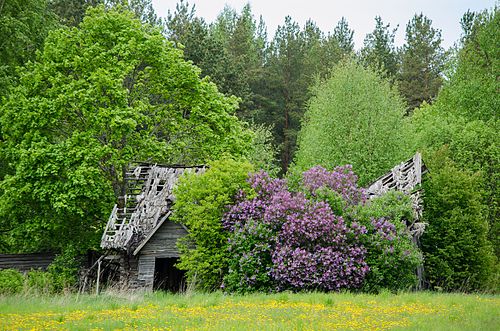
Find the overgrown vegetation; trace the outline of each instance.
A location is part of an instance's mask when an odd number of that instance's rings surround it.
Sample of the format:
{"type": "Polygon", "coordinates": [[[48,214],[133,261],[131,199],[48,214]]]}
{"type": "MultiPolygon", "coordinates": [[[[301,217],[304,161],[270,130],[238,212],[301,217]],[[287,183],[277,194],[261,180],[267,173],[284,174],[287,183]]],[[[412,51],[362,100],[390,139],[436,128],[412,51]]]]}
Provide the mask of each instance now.
{"type": "Polygon", "coordinates": [[[228,233],[223,230],[221,220],[225,210],[232,202],[237,192],[247,186],[245,180],[249,172],[253,170],[252,166],[247,162],[236,161],[231,158],[213,162],[204,174],[199,175],[191,174],[181,180],[175,191],[176,201],[173,209],[174,211],[173,220],[184,224],[190,232],[178,245],[181,255],[179,268],[187,271],[187,277],[188,281],[195,284],[198,289],[205,290],[215,290],[219,288],[228,268],[229,253],[227,249],[228,245],[228,233]]]}
{"type": "Polygon", "coordinates": [[[395,88],[391,87],[389,80],[381,78],[374,70],[364,68],[354,60],[348,60],[339,64],[332,70],[330,78],[317,84],[313,90],[313,97],[309,100],[308,108],[303,121],[298,142],[298,148],[295,158],[295,166],[302,171],[314,166],[319,165],[329,168],[345,164],[352,164],[355,171],[360,177],[360,184],[365,185],[374,180],[403,159],[409,157],[404,130],[405,123],[403,118],[405,107],[395,88]]]}
{"type": "Polygon", "coordinates": [[[0,270],[0,295],[11,295],[18,294],[32,296],[42,296],[58,294],[65,292],[73,292],[76,279],[76,274],[75,270],[69,270],[72,272],[65,270],[61,271],[59,266],[61,262],[56,262],[55,265],[50,267],[47,271],[37,270],[31,270],[25,274],[13,269],[4,269],[0,270]]]}
{"type": "Polygon", "coordinates": [[[367,203],[363,190],[357,187],[357,177],[349,166],[336,168],[332,173],[321,167],[313,168],[303,173],[298,191],[292,191],[285,180],[272,178],[263,171],[251,174],[248,179],[243,166],[233,161],[217,163],[204,174],[191,176],[184,179],[176,192],[178,199],[175,204],[175,219],[188,227],[190,233],[181,244],[181,260],[179,267],[188,271],[188,280],[201,290],[221,288],[226,291],[243,293],[259,291],[270,292],[289,290],[295,291],[312,290],[325,291],[362,288],[367,291],[410,289],[416,285],[415,269],[422,261],[418,248],[413,244],[404,220],[412,221],[411,202],[407,197],[393,193],[367,203]]]}
{"type": "Polygon", "coordinates": [[[423,247],[426,256],[427,276],[432,286],[453,290],[477,290],[487,288],[498,290],[498,275],[499,241],[499,197],[498,188],[500,169],[500,149],[497,93],[492,91],[499,86],[496,71],[500,55],[498,46],[499,34],[498,28],[499,12],[497,8],[480,13],[467,13],[462,20],[464,31],[461,47],[457,55],[456,66],[434,104],[421,107],[412,119],[416,133],[416,148],[422,149],[431,172],[430,178],[426,183],[426,197],[424,201],[427,206],[426,220],[429,224],[423,247]],[[491,247],[495,248],[496,256],[491,256],[491,247]],[[493,285],[487,280],[497,277],[493,285]]]}
{"type": "Polygon", "coordinates": [[[177,187],[173,218],[187,227],[190,233],[179,245],[182,256],[179,267],[187,271],[188,280],[203,291],[258,292],[315,290],[396,291],[412,288],[416,282],[414,270],[423,261],[427,288],[450,291],[498,291],[500,246],[499,199],[500,161],[499,88],[498,71],[500,55],[499,11],[497,7],[477,13],[467,12],[462,19],[463,37],[453,50],[444,51],[440,32],[424,14],[417,14],[407,23],[405,43],[400,49],[394,46],[395,29],[376,16],[374,32],[368,34],[359,53],[354,51],[353,32],[343,17],[329,34],[321,31],[311,19],[302,28],[289,15],[269,40],[264,21],[255,19],[249,4],[239,13],[226,6],[213,23],[207,23],[183,0],[164,20],[156,16],[151,0],[0,0],[0,252],[54,251],[59,255],[47,272],[33,271],[24,276],[12,270],[0,271],[0,293],[26,292],[26,287],[38,293],[61,292],[75,285],[79,264],[76,256],[96,247],[113,203],[126,193],[125,171],[132,162],[143,161],[176,164],[211,164],[203,176],[186,176],[177,187]],[[420,251],[410,239],[406,226],[413,218],[408,197],[394,192],[367,202],[361,188],[419,150],[430,172],[424,180],[424,220],[427,224],[420,251]]]}

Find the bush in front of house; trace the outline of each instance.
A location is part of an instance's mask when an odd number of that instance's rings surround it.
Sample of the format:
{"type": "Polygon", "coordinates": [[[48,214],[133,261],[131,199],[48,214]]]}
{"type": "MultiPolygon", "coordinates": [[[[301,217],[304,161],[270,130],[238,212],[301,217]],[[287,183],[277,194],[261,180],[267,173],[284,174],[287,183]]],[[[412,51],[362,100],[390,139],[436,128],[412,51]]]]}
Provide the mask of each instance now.
{"type": "Polygon", "coordinates": [[[410,197],[400,192],[390,191],[384,195],[373,199],[364,204],[357,207],[352,217],[367,229],[366,233],[362,237],[363,245],[367,250],[366,261],[370,268],[362,288],[364,292],[376,293],[383,289],[395,291],[402,290],[407,290],[416,286],[418,281],[415,270],[423,263],[422,253],[412,241],[412,237],[407,228],[406,222],[412,222],[414,218],[410,197]]]}
{"type": "Polygon", "coordinates": [[[371,292],[386,288],[392,290],[406,289],[416,284],[415,269],[421,262],[421,255],[408,234],[404,220],[412,216],[410,199],[402,194],[392,193],[384,197],[368,202],[364,191],[357,186],[357,177],[349,165],[329,171],[321,167],[315,167],[303,173],[300,179],[290,187],[286,180],[272,178],[265,172],[254,173],[248,180],[251,190],[238,192],[237,201],[224,216],[223,223],[226,230],[230,232],[229,241],[230,260],[228,273],[224,278],[224,288],[230,292],[243,292],[293,290],[318,290],[325,291],[360,288],[371,292]]]}
{"type": "Polygon", "coordinates": [[[12,269],[4,269],[0,271],[0,294],[3,295],[15,294],[19,293],[23,290],[24,278],[22,273],[16,270],[12,269]]]}
{"type": "Polygon", "coordinates": [[[227,273],[229,256],[228,245],[228,232],[224,230],[221,220],[227,206],[232,204],[237,193],[243,188],[247,186],[246,178],[253,169],[249,162],[228,159],[212,162],[206,172],[202,174],[189,174],[180,179],[179,183],[174,192],[176,199],[173,209],[173,220],[186,226],[189,231],[188,235],[177,243],[181,254],[177,267],[186,272],[188,282],[192,284],[199,290],[210,291],[220,288],[223,276],[227,273]]]}

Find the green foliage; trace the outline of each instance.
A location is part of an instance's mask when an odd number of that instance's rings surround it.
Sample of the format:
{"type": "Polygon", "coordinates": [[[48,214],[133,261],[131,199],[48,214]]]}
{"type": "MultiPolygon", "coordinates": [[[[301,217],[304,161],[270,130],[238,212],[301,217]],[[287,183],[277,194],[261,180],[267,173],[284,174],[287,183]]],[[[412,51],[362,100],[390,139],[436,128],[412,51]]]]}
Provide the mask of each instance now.
{"type": "Polygon", "coordinates": [[[498,125],[498,109],[500,109],[500,101],[498,97],[498,91],[500,84],[498,80],[498,69],[500,65],[500,35],[498,28],[500,21],[500,9],[496,8],[490,11],[481,12],[470,16],[468,26],[464,32],[463,45],[458,54],[456,70],[451,78],[439,96],[440,105],[448,111],[472,120],[480,120],[498,125]]]}
{"type": "Polygon", "coordinates": [[[61,292],[65,290],[70,289],[75,286],[78,279],[78,272],[81,266],[81,261],[80,261],[78,252],[73,246],[69,245],[59,254],[56,257],[52,263],[48,266],[48,272],[52,279],[52,287],[54,292],[61,292]]]}
{"type": "Polygon", "coordinates": [[[32,295],[35,294],[39,294],[43,295],[50,294],[55,292],[54,283],[54,274],[45,271],[39,270],[30,270],[25,276],[25,292],[26,292],[32,295]]]}
{"type": "Polygon", "coordinates": [[[337,42],[344,56],[349,55],[353,52],[354,48],[354,43],[353,38],[354,30],[350,29],[346,18],[342,17],[335,27],[332,36],[337,42]]]}
{"type": "Polygon", "coordinates": [[[240,14],[226,5],[213,24],[208,24],[201,18],[195,16],[194,6],[190,8],[186,1],[180,1],[173,13],[169,13],[166,23],[168,37],[175,42],[178,47],[183,48],[187,58],[191,60],[202,69],[202,75],[207,76],[225,93],[235,95],[241,99],[238,117],[273,128],[273,144],[280,147],[281,168],[286,172],[296,147],[296,137],[304,111],[306,100],[310,97],[309,88],[317,76],[325,76],[332,66],[347,54],[351,54],[353,49],[353,33],[344,18],[339,22],[333,33],[325,35],[311,19],[302,28],[288,16],[278,30],[272,39],[268,44],[266,27],[262,19],[256,21],[249,5],[244,6],[240,14]]]}
{"type": "Polygon", "coordinates": [[[202,290],[215,290],[220,287],[223,277],[227,272],[230,255],[227,250],[228,244],[228,233],[223,229],[221,220],[227,206],[233,203],[235,195],[243,188],[249,188],[246,179],[253,168],[249,163],[227,159],[213,162],[204,174],[196,175],[192,174],[182,178],[174,192],[176,199],[173,209],[173,220],[186,226],[190,233],[182,240],[178,244],[181,254],[179,268],[187,271],[187,279],[202,290]]]}
{"type": "Polygon", "coordinates": [[[392,291],[407,290],[416,287],[417,283],[416,269],[423,261],[421,252],[413,242],[406,224],[413,222],[413,212],[410,197],[400,192],[391,191],[386,194],[370,201],[356,210],[354,219],[367,228],[367,233],[362,239],[367,250],[366,261],[370,269],[361,290],[369,292],[379,292],[384,289],[388,289],[392,291]]]}
{"type": "Polygon", "coordinates": [[[306,91],[308,86],[308,81],[305,77],[304,57],[305,47],[299,25],[290,18],[292,17],[286,17],[284,24],[279,26],[274,37],[269,46],[269,59],[267,65],[266,76],[266,80],[268,92],[266,94],[271,103],[267,111],[264,121],[266,123],[274,123],[276,142],[281,145],[281,167],[285,172],[292,158],[292,154],[295,149],[296,137],[302,115],[304,111],[303,106],[307,97],[306,91]]]}
{"type": "Polygon", "coordinates": [[[169,12],[166,22],[167,34],[170,40],[174,41],[178,47],[184,49],[185,57],[202,69],[202,76],[209,76],[222,92],[229,95],[235,95],[241,99],[238,116],[245,119],[251,119],[256,109],[255,100],[256,96],[252,88],[254,84],[259,83],[261,79],[263,59],[263,49],[266,37],[262,32],[263,27],[257,24],[253,17],[249,5],[245,6],[240,14],[227,7],[220,13],[217,19],[213,24],[209,25],[201,18],[195,16],[194,6],[190,8],[187,2],[181,1],[176,5],[176,11],[169,12]]]}
{"type": "Polygon", "coordinates": [[[105,0],[48,0],[50,8],[57,16],[61,24],[69,26],[76,26],[82,21],[86,11],[90,7],[95,6],[100,4],[104,4],[105,0]]]}
{"type": "Polygon", "coordinates": [[[61,23],[68,26],[77,26],[82,22],[86,12],[89,7],[94,7],[100,5],[105,5],[109,8],[122,6],[133,12],[138,19],[145,23],[148,23],[155,26],[161,26],[162,22],[157,16],[152,5],[152,0],[49,0],[50,8],[59,18],[61,23]]]}
{"type": "Polygon", "coordinates": [[[266,97],[261,102],[263,109],[258,117],[258,121],[274,126],[275,143],[281,147],[281,168],[286,172],[296,149],[297,136],[305,110],[306,103],[310,96],[310,87],[318,76],[325,76],[333,65],[337,63],[344,55],[352,52],[352,32],[349,28],[345,19],[340,21],[332,35],[325,36],[313,21],[308,21],[303,29],[290,17],[286,17],[284,24],[279,26],[267,50],[268,56],[264,70],[264,84],[260,86],[262,95],[266,97]]]}
{"type": "Polygon", "coordinates": [[[243,119],[250,120],[254,117],[258,107],[257,102],[261,97],[257,91],[256,87],[263,78],[263,67],[265,59],[264,48],[267,42],[267,36],[265,30],[265,26],[262,20],[258,23],[255,19],[251,10],[250,4],[246,4],[239,14],[232,9],[226,6],[219,15],[216,21],[210,27],[210,32],[213,37],[222,43],[223,49],[226,51],[228,63],[232,70],[228,72],[224,73],[224,79],[219,81],[230,89],[227,93],[233,94],[241,98],[242,100],[238,114],[243,119]]]}
{"type": "Polygon", "coordinates": [[[5,154],[15,167],[15,174],[9,176],[1,183],[0,212],[1,227],[9,231],[6,240],[15,244],[16,250],[36,250],[44,248],[62,248],[70,241],[81,247],[88,247],[96,244],[108,213],[114,201],[125,194],[124,174],[129,163],[138,160],[185,164],[200,163],[220,157],[224,154],[243,155],[251,143],[251,133],[233,114],[237,106],[237,98],[228,98],[219,93],[215,85],[199,78],[199,69],[183,59],[182,52],[174,48],[156,28],[140,23],[131,12],[120,10],[107,10],[103,6],[90,9],[78,28],[56,30],[47,38],[43,52],[39,53],[37,61],[28,65],[22,74],[20,86],[14,89],[1,109],[3,113],[2,122],[5,141],[5,154]]]}
{"type": "Polygon", "coordinates": [[[362,48],[360,53],[362,61],[376,70],[381,72],[388,78],[395,79],[399,66],[398,55],[394,44],[394,40],[397,28],[389,30],[390,24],[385,25],[379,15],[375,19],[375,28],[373,32],[366,35],[363,48],[362,48]]]}
{"type": "Polygon", "coordinates": [[[316,85],[313,91],[314,95],[309,102],[308,107],[299,137],[299,146],[295,159],[295,166],[303,170],[318,164],[330,169],[340,164],[352,164],[355,172],[359,175],[361,185],[365,185],[391,168],[405,157],[407,149],[404,132],[405,123],[403,119],[404,106],[396,91],[391,87],[389,81],[381,78],[372,70],[368,68],[364,68],[353,60],[341,62],[331,73],[331,78],[316,85]]]}
{"type": "Polygon", "coordinates": [[[278,152],[276,147],[273,143],[273,138],[271,129],[261,124],[254,124],[250,127],[253,133],[253,137],[251,146],[246,157],[251,164],[257,169],[263,170],[275,177],[279,173],[280,169],[277,163],[278,152]]]}
{"type": "Polygon", "coordinates": [[[29,295],[48,295],[58,293],[69,290],[76,284],[76,276],[79,269],[79,265],[75,264],[74,257],[71,258],[73,261],[68,260],[67,255],[64,258],[58,257],[49,267],[48,271],[36,270],[31,270],[25,274],[13,269],[6,269],[0,270],[0,295],[8,295],[21,293],[29,295]]]}
{"type": "Polygon", "coordinates": [[[0,105],[2,97],[6,95],[6,91],[15,83],[17,76],[15,67],[23,65],[29,61],[34,60],[36,51],[41,49],[45,38],[50,30],[56,27],[56,17],[48,10],[48,0],[2,0],[0,3],[0,105]]]}
{"type": "Polygon", "coordinates": [[[498,66],[498,24],[499,16],[497,8],[491,12],[485,12],[477,14],[468,13],[464,18],[463,23],[465,29],[462,48],[458,51],[456,67],[450,78],[446,83],[432,107],[424,106],[416,112],[412,120],[416,131],[415,141],[417,149],[423,149],[429,156],[441,149],[444,144],[448,146],[449,156],[454,162],[456,167],[462,170],[479,171],[485,185],[483,193],[488,215],[490,231],[489,237],[495,248],[497,257],[500,257],[500,246],[499,201],[498,184],[500,180],[500,128],[497,113],[499,107],[497,94],[498,82],[496,73],[498,66]]]}
{"type": "Polygon", "coordinates": [[[441,45],[441,31],[432,27],[432,21],[422,14],[416,15],[408,22],[406,29],[406,42],[402,49],[401,60],[401,67],[399,79],[399,84],[401,92],[407,103],[409,112],[418,107],[425,101],[429,103],[436,97],[442,84],[442,79],[440,75],[444,65],[445,57],[444,50],[441,45]]]}
{"type": "Polygon", "coordinates": [[[16,270],[12,269],[4,269],[0,271],[0,295],[12,294],[16,294],[21,292],[23,288],[24,279],[22,273],[16,270]]]}
{"type": "Polygon", "coordinates": [[[448,150],[442,149],[426,159],[430,170],[430,176],[424,183],[424,220],[429,224],[422,238],[422,248],[424,255],[426,278],[431,288],[466,291],[486,289],[493,274],[495,260],[490,243],[487,238],[488,226],[486,206],[483,200],[484,190],[484,184],[480,173],[459,169],[447,156],[448,150]]]}
{"type": "Polygon", "coordinates": [[[169,40],[173,41],[176,46],[184,51],[185,58],[191,61],[201,69],[201,76],[209,76],[223,93],[236,95],[242,97],[240,90],[241,84],[238,80],[239,75],[236,73],[236,69],[229,59],[228,51],[225,49],[223,41],[213,35],[204,19],[195,16],[195,11],[194,6],[190,8],[187,2],[181,1],[176,5],[176,9],[173,13],[169,11],[166,21],[166,33],[169,40]]]}

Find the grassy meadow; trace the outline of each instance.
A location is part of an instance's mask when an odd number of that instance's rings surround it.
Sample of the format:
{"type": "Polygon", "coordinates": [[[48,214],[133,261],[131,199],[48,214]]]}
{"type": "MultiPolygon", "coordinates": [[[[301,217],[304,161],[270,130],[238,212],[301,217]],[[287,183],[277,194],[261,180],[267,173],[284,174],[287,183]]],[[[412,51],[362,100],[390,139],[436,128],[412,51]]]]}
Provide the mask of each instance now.
{"type": "Polygon", "coordinates": [[[78,296],[74,295],[56,296],[20,296],[0,297],[0,330],[500,330],[500,296],[426,293],[406,293],[397,295],[386,293],[374,295],[342,293],[338,294],[309,293],[301,294],[284,293],[268,295],[263,294],[242,296],[225,295],[221,293],[181,295],[160,293],[148,294],[113,294],[78,296]]]}

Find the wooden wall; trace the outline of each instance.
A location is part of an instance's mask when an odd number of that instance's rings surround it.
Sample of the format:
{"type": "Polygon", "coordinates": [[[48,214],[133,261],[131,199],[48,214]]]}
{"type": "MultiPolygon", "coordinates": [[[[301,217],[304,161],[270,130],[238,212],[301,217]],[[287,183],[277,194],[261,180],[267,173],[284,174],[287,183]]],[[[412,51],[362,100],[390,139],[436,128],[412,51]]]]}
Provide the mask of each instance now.
{"type": "Polygon", "coordinates": [[[0,269],[16,269],[23,272],[26,272],[32,269],[39,269],[46,270],[49,264],[54,260],[55,256],[54,254],[44,253],[38,254],[0,254],[0,269]]]}
{"type": "Polygon", "coordinates": [[[155,261],[156,258],[168,258],[179,257],[180,255],[176,245],[177,240],[187,234],[187,231],[180,225],[167,220],[156,232],[138,254],[138,281],[144,284],[145,289],[153,290],[155,261]]]}

